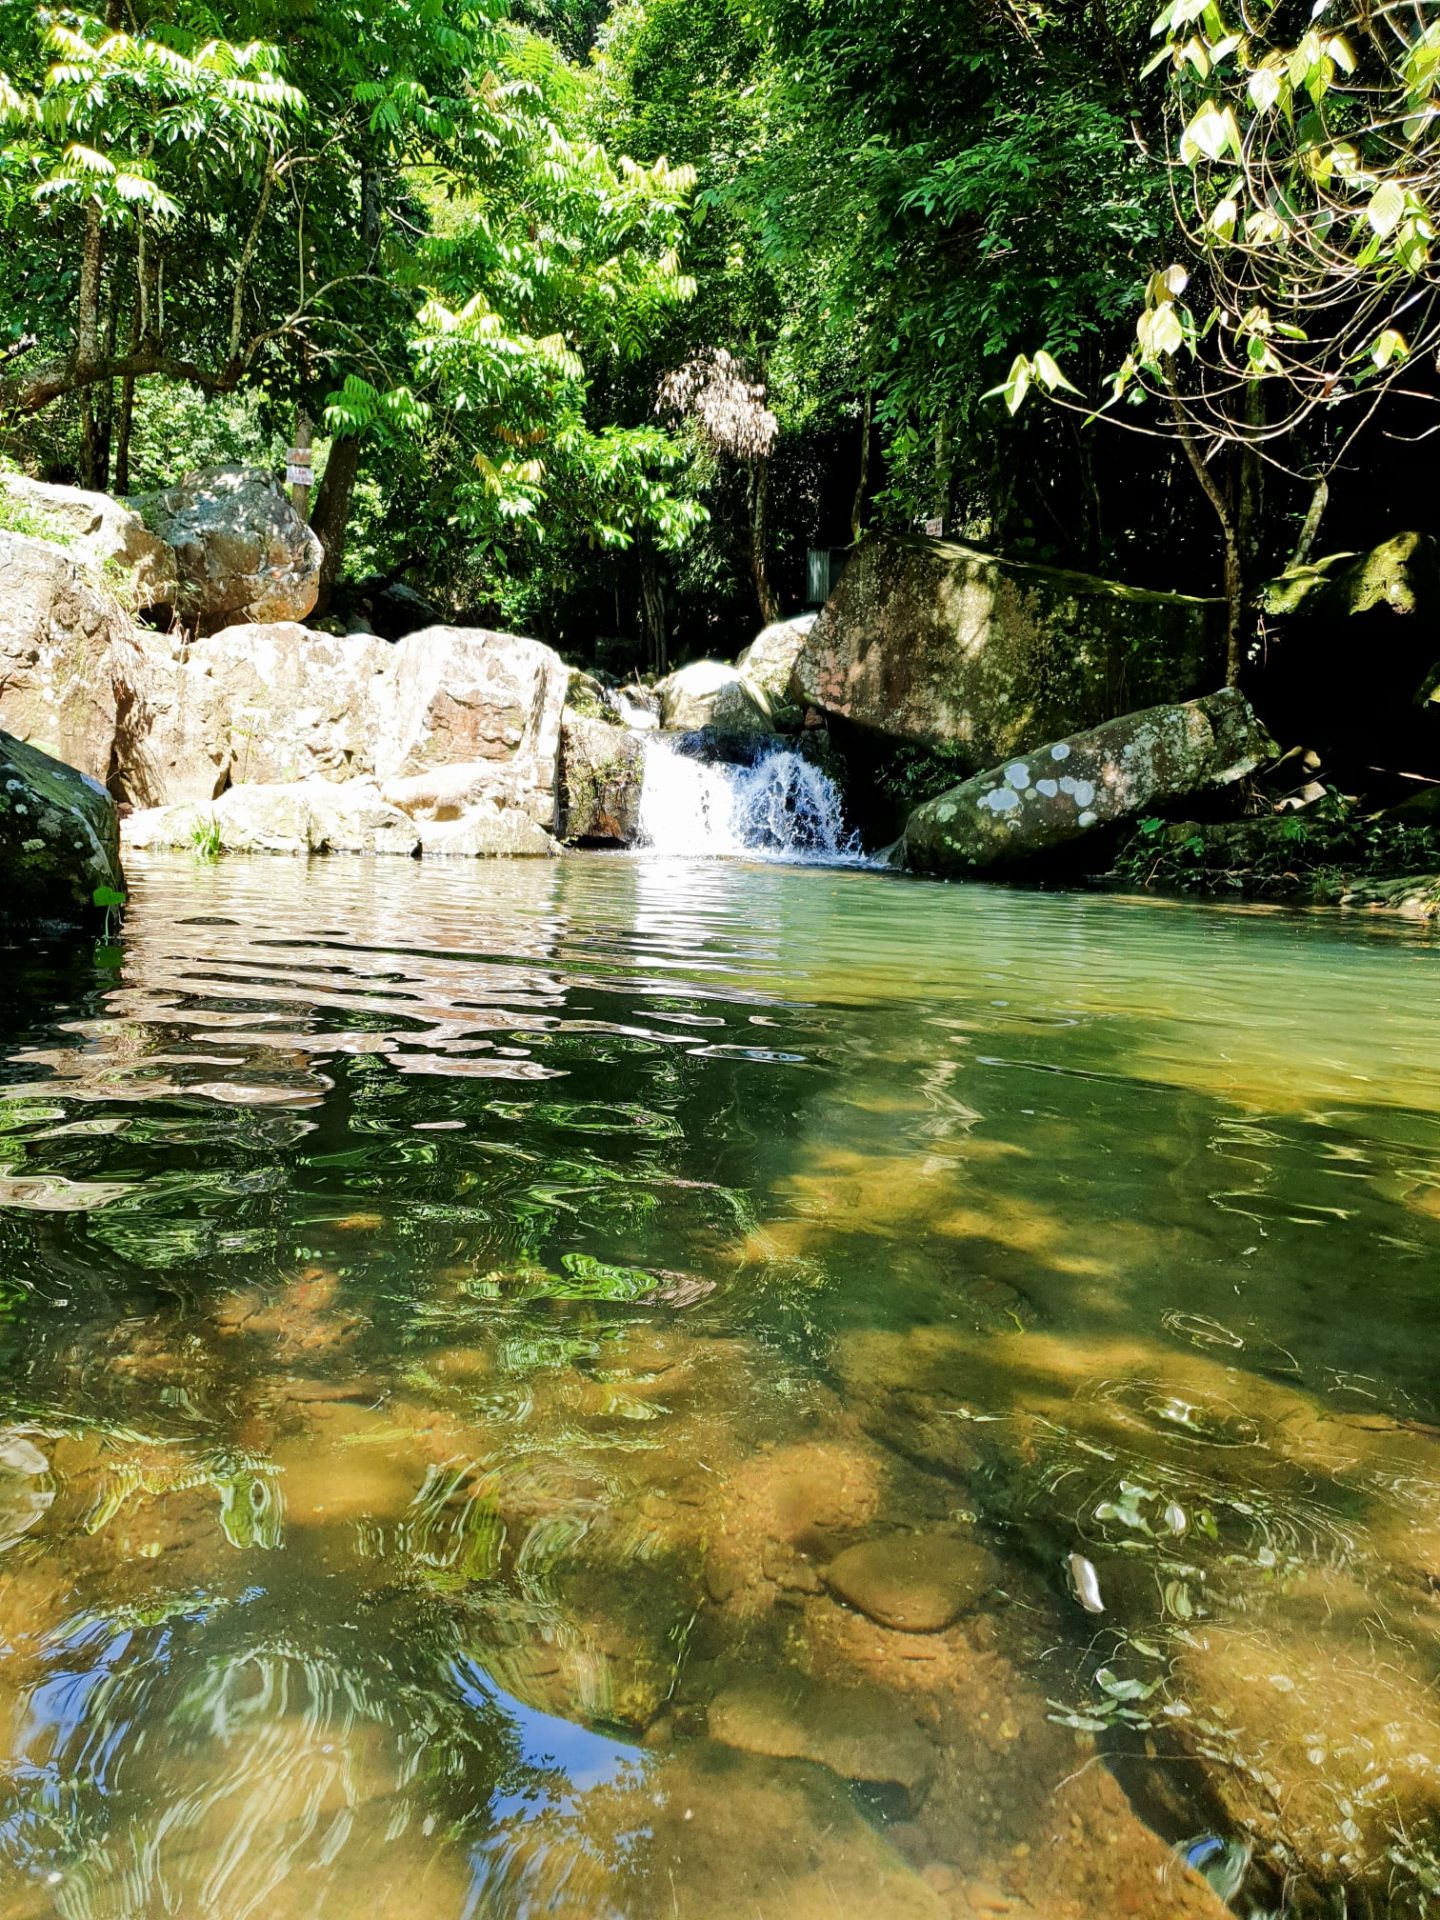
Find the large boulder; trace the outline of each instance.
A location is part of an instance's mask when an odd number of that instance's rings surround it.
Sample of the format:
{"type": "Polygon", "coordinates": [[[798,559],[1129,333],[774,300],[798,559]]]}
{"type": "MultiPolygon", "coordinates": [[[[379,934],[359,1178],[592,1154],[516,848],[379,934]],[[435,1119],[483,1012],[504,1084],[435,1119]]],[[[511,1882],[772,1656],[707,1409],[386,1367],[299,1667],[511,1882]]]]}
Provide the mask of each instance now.
{"type": "Polygon", "coordinates": [[[791,701],[790,690],[796,666],[817,618],[815,613],[806,613],[787,620],[771,623],[737,656],[737,669],[749,685],[761,694],[772,716],[779,716],[791,701]]]}
{"type": "Polygon", "coordinates": [[[125,846],[134,851],[189,850],[210,854],[259,852],[294,855],[341,853],[482,857],[555,855],[557,844],[527,813],[486,792],[472,795],[469,804],[452,812],[406,812],[369,776],[336,782],[317,774],[298,781],[270,784],[248,783],[232,786],[212,801],[185,801],[131,813],[121,828],[125,846]]]}
{"type": "Polygon", "coordinates": [[[119,859],[117,811],[114,801],[96,781],[7,733],[0,733],[0,863],[7,881],[0,899],[0,925],[67,924],[102,925],[123,901],[124,882],[119,859]]]}
{"type": "Polygon", "coordinates": [[[210,801],[232,784],[284,784],[318,776],[337,781],[375,771],[376,746],[389,702],[381,677],[394,660],[392,647],[374,635],[331,636],[288,621],[231,627],[196,641],[175,673],[172,694],[130,757],[143,769],[143,778],[129,782],[148,805],[210,801]]]}
{"type": "Polygon", "coordinates": [[[562,732],[561,773],[561,830],[565,840],[630,845],[638,838],[640,804],[644,778],[645,749],[641,738],[627,728],[566,710],[562,732]]]}
{"type": "Polygon", "coordinates": [[[0,726],[104,784],[111,773],[117,722],[117,690],[114,653],[129,625],[112,601],[96,589],[75,557],[67,550],[46,540],[0,531],[0,726]]]}
{"type": "Polygon", "coordinates": [[[960,748],[975,770],[1149,704],[1186,700],[1221,678],[1224,655],[1224,614],[1219,602],[1129,588],[1089,575],[1003,560],[958,543],[903,537],[873,537],[862,542],[799,652],[791,679],[796,700],[884,735],[933,747],[960,748]]]}
{"type": "Polygon", "coordinates": [[[201,633],[211,633],[237,622],[301,621],[316,605],[323,554],[319,540],[294,509],[279,483],[260,471],[231,467],[210,469],[190,476],[176,486],[138,498],[135,504],[148,528],[174,550],[178,576],[175,607],[185,623],[201,633]]]}
{"type": "Polygon", "coordinates": [[[667,731],[692,732],[708,729],[723,735],[742,736],[773,731],[773,724],[762,695],[736,667],[701,659],[677,670],[657,686],[661,699],[660,725],[667,731]]]}
{"type": "Polygon", "coordinates": [[[454,822],[480,804],[513,808],[541,829],[553,826],[560,729],[568,673],[556,654],[536,641],[478,629],[432,628],[393,645],[373,635],[332,636],[289,622],[234,627],[196,641],[176,671],[162,712],[157,703],[148,737],[136,743],[128,761],[143,773],[136,796],[150,805],[209,802],[232,785],[281,785],[318,778],[335,781],[375,776],[388,803],[411,817],[454,822]]]}
{"type": "Polygon", "coordinates": [[[18,474],[2,474],[0,484],[9,512],[6,517],[30,523],[23,529],[68,549],[94,584],[140,609],[172,604],[177,586],[176,556],[168,544],[148,528],[140,514],[110,495],[37,481],[18,474]]]}
{"type": "Polygon", "coordinates": [[[486,630],[441,626],[410,634],[391,648],[374,759],[375,771],[385,781],[470,766],[479,782],[546,828],[553,826],[562,716],[570,673],[553,650],[535,640],[486,630]]]}
{"type": "Polygon", "coordinates": [[[1229,688],[1197,701],[1146,709],[1032,751],[960,784],[910,814],[898,855],[912,869],[935,874],[967,873],[1017,865],[1101,828],[1180,798],[1239,781],[1274,756],[1276,748],[1241,692],[1229,688]]]}

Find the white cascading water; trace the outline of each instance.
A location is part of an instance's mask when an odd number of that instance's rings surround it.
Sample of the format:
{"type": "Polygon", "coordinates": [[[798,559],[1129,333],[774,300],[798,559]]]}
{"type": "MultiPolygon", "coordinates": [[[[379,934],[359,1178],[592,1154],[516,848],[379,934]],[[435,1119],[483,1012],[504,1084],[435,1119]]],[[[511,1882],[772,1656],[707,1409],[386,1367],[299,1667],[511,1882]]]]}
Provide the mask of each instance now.
{"type": "Polygon", "coordinates": [[[750,766],[701,761],[677,751],[670,740],[652,733],[645,737],[645,763],[638,836],[642,849],[671,856],[696,857],[736,856],[829,862],[861,858],[858,836],[845,833],[840,796],[833,782],[818,767],[790,748],[774,748],[750,766]]]}

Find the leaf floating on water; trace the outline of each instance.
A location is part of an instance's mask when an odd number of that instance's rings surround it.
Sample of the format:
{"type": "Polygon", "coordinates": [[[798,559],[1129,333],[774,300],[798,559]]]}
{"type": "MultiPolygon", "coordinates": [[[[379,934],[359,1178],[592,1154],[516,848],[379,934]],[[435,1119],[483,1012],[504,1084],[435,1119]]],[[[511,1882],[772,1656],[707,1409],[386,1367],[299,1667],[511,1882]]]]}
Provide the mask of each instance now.
{"type": "Polygon", "coordinates": [[[1105,1612],[1097,1571],[1089,1560],[1077,1553],[1071,1553],[1068,1557],[1067,1564],[1075,1599],[1088,1613],[1099,1614],[1105,1612]]]}

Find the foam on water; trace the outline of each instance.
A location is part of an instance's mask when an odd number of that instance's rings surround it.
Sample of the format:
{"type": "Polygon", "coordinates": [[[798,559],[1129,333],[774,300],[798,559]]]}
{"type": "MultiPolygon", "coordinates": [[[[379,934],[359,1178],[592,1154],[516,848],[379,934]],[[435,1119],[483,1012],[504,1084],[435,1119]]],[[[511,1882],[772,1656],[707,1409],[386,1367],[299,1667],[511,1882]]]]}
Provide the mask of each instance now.
{"type": "Polygon", "coordinates": [[[863,857],[858,836],[845,829],[841,797],[834,783],[820,768],[790,748],[774,748],[749,766],[698,760],[679,751],[671,740],[651,734],[645,741],[645,768],[640,811],[640,845],[648,851],[683,857],[741,856],[797,862],[859,862],[863,857]]]}

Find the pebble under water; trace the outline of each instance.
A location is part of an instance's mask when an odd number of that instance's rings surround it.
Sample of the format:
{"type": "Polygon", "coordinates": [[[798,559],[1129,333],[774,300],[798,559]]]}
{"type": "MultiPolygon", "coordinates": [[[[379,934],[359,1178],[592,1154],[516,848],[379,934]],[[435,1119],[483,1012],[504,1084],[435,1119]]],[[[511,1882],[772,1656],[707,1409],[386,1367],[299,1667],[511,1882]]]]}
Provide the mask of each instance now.
{"type": "Polygon", "coordinates": [[[581,855],[522,864],[138,860],[119,966],[19,950],[0,981],[0,1911],[7,1920],[529,1920],[883,1920],[1425,1913],[1440,1894],[1440,1384],[1434,1353],[1440,1218],[1440,955],[1424,933],[1313,915],[910,884],[865,871],[581,855]]]}

